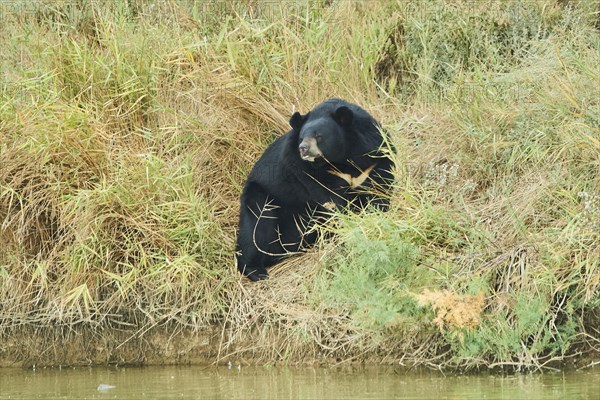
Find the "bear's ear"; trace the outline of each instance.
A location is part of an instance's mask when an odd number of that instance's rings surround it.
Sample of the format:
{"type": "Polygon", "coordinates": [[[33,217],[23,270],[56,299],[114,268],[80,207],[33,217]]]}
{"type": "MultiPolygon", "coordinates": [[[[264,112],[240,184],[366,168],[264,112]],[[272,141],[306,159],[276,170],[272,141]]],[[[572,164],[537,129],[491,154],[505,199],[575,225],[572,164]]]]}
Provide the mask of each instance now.
{"type": "Polygon", "coordinates": [[[352,110],[349,108],[345,106],[341,106],[335,111],[334,118],[341,126],[348,126],[353,122],[353,118],[354,116],[352,110]]]}
{"type": "Polygon", "coordinates": [[[307,119],[308,118],[308,114],[304,116],[302,116],[299,112],[295,112],[290,119],[289,123],[292,128],[296,131],[300,131],[300,130],[307,119]]]}

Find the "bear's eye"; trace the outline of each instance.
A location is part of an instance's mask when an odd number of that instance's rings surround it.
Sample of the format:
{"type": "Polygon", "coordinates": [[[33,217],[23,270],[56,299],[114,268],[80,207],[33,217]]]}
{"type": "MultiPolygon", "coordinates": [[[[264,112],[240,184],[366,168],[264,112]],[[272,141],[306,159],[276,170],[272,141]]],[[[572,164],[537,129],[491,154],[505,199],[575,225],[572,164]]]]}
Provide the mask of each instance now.
{"type": "Polygon", "coordinates": [[[320,141],[322,139],[322,135],[319,133],[320,134],[315,134],[314,136],[317,141],[320,141]]]}

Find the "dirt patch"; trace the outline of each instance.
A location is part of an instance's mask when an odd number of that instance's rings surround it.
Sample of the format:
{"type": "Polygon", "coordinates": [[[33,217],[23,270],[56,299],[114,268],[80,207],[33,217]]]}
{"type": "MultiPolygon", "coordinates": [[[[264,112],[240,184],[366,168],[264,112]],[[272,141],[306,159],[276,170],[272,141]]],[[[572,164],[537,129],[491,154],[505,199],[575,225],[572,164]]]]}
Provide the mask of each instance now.
{"type": "Polygon", "coordinates": [[[208,364],[216,362],[218,353],[218,332],[213,328],[202,331],[173,331],[168,328],[156,328],[144,333],[137,331],[96,331],[88,327],[82,328],[57,328],[23,329],[4,337],[0,346],[0,367],[19,367],[40,366],[117,364],[121,365],[208,364]]]}

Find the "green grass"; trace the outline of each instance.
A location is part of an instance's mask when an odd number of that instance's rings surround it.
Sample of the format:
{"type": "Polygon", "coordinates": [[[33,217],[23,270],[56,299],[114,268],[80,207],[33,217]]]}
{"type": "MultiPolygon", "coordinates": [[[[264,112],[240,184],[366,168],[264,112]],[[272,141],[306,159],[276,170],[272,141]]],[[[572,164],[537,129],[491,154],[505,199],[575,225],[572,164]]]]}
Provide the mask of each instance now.
{"type": "MultiPolygon", "coordinates": [[[[134,337],[142,343],[156,326],[165,328],[171,336],[194,334],[209,336],[212,350],[203,361],[217,362],[236,357],[254,363],[363,361],[463,368],[505,366],[517,369],[537,369],[558,365],[598,347],[600,294],[600,14],[596,3],[580,0],[483,1],[257,2],[117,1],[101,5],[75,1],[1,2],[0,155],[0,337],[10,344],[32,330],[69,347],[72,332],[96,332],[108,344],[105,360],[123,363],[115,351],[134,337]],[[254,285],[238,277],[233,256],[240,192],[250,167],[270,142],[288,129],[288,119],[294,110],[306,111],[327,97],[341,97],[362,105],[385,125],[397,150],[396,185],[388,213],[337,214],[322,228],[336,234],[303,256],[293,257],[273,269],[271,279],[254,285]]],[[[25,362],[60,363],[25,347],[0,349],[0,358],[25,362]]],[[[66,361],[82,362],[76,354],[66,361]]]]}

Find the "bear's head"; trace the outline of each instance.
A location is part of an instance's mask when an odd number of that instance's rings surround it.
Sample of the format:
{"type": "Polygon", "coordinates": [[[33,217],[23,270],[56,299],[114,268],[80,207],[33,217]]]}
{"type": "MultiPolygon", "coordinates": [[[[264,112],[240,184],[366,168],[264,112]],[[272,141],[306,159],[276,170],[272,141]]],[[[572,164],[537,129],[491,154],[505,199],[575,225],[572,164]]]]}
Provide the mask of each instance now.
{"type": "Polygon", "coordinates": [[[290,120],[290,124],[292,128],[297,133],[298,142],[297,140],[298,151],[301,159],[308,162],[324,162],[333,163],[345,161],[347,157],[347,148],[350,142],[349,137],[352,133],[352,127],[354,116],[353,112],[348,106],[323,103],[321,106],[314,109],[304,116],[297,112],[293,114],[290,120]]]}

